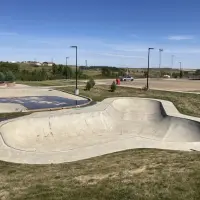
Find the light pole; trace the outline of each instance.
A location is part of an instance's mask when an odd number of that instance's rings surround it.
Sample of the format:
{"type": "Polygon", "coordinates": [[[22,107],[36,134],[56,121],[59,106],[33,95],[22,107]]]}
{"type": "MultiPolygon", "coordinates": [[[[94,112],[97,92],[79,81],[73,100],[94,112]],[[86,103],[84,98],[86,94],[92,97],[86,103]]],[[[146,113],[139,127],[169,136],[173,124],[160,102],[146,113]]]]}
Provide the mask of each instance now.
{"type": "Polygon", "coordinates": [[[171,58],[171,79],[172,77],[172,73],[174,62],[174,57],[176,56],[172,55],[171,58]]]}
{"type": "Polygon", "coordinates": [[[68,62],[67,62],[69,58],[70,57],[66,57],[66,68],[65,69],[67,73],[66,76],[67,79],[71,77],[70,76],[68,73],[68,68],[67,70],[68,64],[68,62]]]}
{"type": "Polygon", "coordinates": [[[182,78],[182,62],[179,62],[180,66],[180,78],[182,78]]]}
{"type": "Polygon", "coordinates": [[[163,49],[159,49],[159,64],[160,76],[161,78],[161,67],[162,59],[162,55],[163,49]]]}
{"type": "Polygon", "coordinates": [[[67,62],[69,58],[70,57],[66,57],[66,68],[68,66],[68,62],[67,62]]]}
{"type": "Polygon", "coordinates": [[[149,64],[150,60],[150,51],[154,49],[155,48],[148,48],[148,63],[147,76],[147,91],[149,88],[149,66],[150,62],[149,64]]]}
{"type": "Polygon", "coordinates": [[[78,75],[77,70],[77,48],[79,47],[75,46],[71,46],[71,48],[75,48],[76,52],[76,84],[75,95],[79,95],[79,92],[77,84],[77,79],[78,75]]]}

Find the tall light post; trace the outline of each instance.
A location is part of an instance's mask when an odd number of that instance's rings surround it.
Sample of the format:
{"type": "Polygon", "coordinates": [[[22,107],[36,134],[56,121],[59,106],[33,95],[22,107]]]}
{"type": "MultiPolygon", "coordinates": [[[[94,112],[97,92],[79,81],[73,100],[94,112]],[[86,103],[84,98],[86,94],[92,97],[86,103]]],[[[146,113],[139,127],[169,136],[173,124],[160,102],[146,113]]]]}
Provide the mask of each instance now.
{"type": "Polygon", "coordinates": [[[160,76],[161,78],[161,69],[162,59],[162,55],[163,49],[159,49],[159,66],[160,76]]]}
{"type": "Polygon", "coordinates": [[[79,92],[77,82],[78,75],[77,64],[77,51],[78,47],[76,46],[71,46],[71,48],[75,48],[76,52],[76,84],[75,95],[79,95],[79,92]]]}
{"type": "Polygon", "coordinates": [[[154,49],[155,48],[148,48],[148,63],[147,76],[147,91],[149,88],[149,71],[150,57],[150,51],[154,49]]]}
{"type": "Polygon", "coordinates": [[[179,62],[180,66],[180,78],[182,78],[182,62],[179,62]]]}
{"type": "Polygon", "coordinates": [[[174,57],[176,56],[172,55],[171,58],[171,79],[172,77],[172,73],[174,62],[174,57]]]}
{"type": "Polygon", "coordinates": [[[66,68],[68,65],[68,61],[69,57],[66,57],[66,68]]]}
{"type": "Polygon", "coordinates": [[[67,70],[68,64],[68,62],[67,62],[69,58],[70,57],[66,57],[66,69],[65,69],[67,73],[66,76],[67,79],[71,77],[70,76],[68,73],[68,68],[67,70]]]}

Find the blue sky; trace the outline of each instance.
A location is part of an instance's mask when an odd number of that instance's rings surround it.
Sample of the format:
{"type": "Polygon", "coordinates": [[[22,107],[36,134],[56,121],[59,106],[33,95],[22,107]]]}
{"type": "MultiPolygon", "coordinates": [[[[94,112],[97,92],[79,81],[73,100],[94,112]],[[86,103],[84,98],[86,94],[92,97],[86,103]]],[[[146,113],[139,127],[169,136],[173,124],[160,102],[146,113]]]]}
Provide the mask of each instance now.
{"type": "Polygon", "coordinates": [[[162,62],[162,66],[171,67],[171,54],[175,55],[174,67],[178,67],[178,62],[182,61],[184,68],[198,68],[200,64],[200,4],[199,0],[104,0],[5,0],[1,0],[0,25],[0,60],[19,61],[25,60],[50,61],[53,59],[55,63],[65,63],[65,57],[70,56],[69,63],[74,65],[75,59],[74,50],[69,48],[70,45],[78,45],[78,64],[82,66],[87,58],[89,65],[108,65],[122,67],[146,67],[147,63],[147,51],[148,47],[154,47],[155,49],[151,54],[151,66],[156,67],[158,66],[159,47],[164,49],[162,62]]]}

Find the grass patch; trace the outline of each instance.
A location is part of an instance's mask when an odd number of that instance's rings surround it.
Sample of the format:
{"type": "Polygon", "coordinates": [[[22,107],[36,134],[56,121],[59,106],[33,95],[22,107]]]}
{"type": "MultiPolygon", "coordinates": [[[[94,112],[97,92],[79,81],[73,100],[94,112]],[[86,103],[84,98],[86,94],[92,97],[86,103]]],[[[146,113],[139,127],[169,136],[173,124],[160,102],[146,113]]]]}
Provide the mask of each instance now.
{"type": "Polygon", "coordinates": [[[19,117],[31,114],[31,112],[14,112],[12,113],[0,113],[0,121],[6,120],[19,117]]]}
{"type": "MultiPolygon", "coordinates": [[[[110,86],[102,85],[97,85],[90,91],[86,91],[85,92],[84,87],[79,87],[81,96],[82,95],[87,96],[91,98],[95,101],[101,101],[106,98],[113,97],[136,97],[151,98],[167,100],[173,102],[179,111],[184,114],[193,116],[200,117],[200,95],[198,94],[192,94],[173,92],[160,91],[156,90],[143,91],[140,89],[131,88],[125,87],[117,87],[117,90],[114,92],[110,92],[110,86]]],[[[75,87],[67,87],[65,88],[60,88],[60,90],[65,91],[73,92],[74,88],[75,87]]]]}
{"type": "Polygon", "coordinates": [[[27,199],[32,200],[59,200],[63,199],[76,200],[128,200],[132,199],[137,200],[156,200],[160,199],[173,200],[195,200],[200,199],[200,157],[198,153],[194,152],[183,152],[158,150],[148,149],[150,150],[141,149],[139,150],[131,150],[112,154],[73,163],[53,165],[25,165],[0,162],[0,178],[1,182],[0,189],[0,200],[3,197],[10,200],[23,200],[27,199]]]}
{"type": "MultiPolygon", "coordinates": [[[[63,79],[59,80],[54,80],[38,81],[17,81],[18,84],[23,84],[31,86],[60,86],[71,85],[75,85],[76,83],[76,81],[74,80],[68,80],[63,79]]],[[[80,81],[78,81],[78,84],[84,84],[84,82],[80,81]]]]}

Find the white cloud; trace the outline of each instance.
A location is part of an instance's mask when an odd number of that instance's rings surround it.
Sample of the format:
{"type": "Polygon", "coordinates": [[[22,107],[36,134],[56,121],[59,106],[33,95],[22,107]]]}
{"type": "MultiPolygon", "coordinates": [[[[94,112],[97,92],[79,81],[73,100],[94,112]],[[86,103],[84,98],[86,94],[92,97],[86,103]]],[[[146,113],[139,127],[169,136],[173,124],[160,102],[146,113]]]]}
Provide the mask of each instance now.
{"type": "Polygon", "coordinates": [[[188,35],[173,35],[175,36],[170,36],[169,35],[168,40],[174,40],[178,41],[183,40],[193,40],[194,38],[194,36],[188,35]]]}

